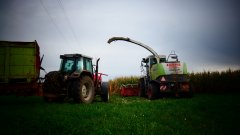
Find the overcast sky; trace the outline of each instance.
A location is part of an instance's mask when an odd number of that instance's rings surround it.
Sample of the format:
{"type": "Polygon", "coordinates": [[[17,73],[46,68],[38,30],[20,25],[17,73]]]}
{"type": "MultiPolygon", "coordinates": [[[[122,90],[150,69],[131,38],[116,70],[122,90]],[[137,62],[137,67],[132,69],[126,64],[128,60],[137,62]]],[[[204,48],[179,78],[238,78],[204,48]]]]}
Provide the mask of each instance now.
{"type": "Polygon", "coordinates": [[[189,72],[197,72],[207,70],[224,70],[229,68],[234,69],[240,68],[240,10],[240,2],[231,0],[4,0],[0,0],[0,40],[19,41],[32,41],[37,40],[40,47],[40,53],[45,55],[42,65],[47,71],[58,70],[60,63],[59,55],[67,53],[81,53],[93,57],[95,62],[97,58],[101,57],[100,64],[100,71],[109,74],[109,79],[119,76],[140,75],[140,62],[142,58],[152,54],[145,49],[130,43],[120,41],[107,44],[107,40],[114,36],[119,36],[128,37],[146,44],[153,48],[157,53],[168,55],[173,49],[179,55],[179,59],[187,63],[189,72]]]}

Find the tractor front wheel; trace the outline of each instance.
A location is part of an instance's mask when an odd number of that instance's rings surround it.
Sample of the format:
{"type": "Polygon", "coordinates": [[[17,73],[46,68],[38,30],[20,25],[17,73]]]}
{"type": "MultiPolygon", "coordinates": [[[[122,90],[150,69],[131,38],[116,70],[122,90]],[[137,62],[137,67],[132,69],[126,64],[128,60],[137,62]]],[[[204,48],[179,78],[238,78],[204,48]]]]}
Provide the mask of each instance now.
{"type": "Polygon", "coordinates": [[[74,100],[77,102],[82,102],[88,104],[92,102],[94,98],[95,94],[94,85],[92,78],[91,78],[88,76],[84,76],[79,79],[75,81],[74,88],[74,100]]]}
{"type": "Polygon", "coordinates": [[[66,97],[62,96],[64,91],[63,90],[63,86],[65,85],[63,81],[62,80],[62,76],[60,72],[58,71],[53,71],[46,74],[45,79],[45,80],[42,87],[43,93],[43,97],[46,102],[59,101],[64,101],[62,100],[66,97]]]}

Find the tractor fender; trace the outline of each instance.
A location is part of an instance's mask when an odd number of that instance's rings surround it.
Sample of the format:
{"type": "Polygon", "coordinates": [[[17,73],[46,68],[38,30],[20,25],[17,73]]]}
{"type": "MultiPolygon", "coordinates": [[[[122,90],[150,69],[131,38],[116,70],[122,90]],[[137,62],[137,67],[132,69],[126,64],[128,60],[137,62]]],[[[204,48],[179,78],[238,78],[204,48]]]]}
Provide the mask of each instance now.
{"type": "Polygon", "coordinates": [[[88,71],[84,70],[80,73],[80,76],[78,77],[89,76],[92,80],[93,78],[93,74],[88,71]]]}
{"type": "Polygon", "coordinates": [[[93,78],[92,74],[88,71],[84,71],[86,70],[82,71],[81,73],[77,72],[73,72],[69,77],[68,75],[68,79],[77,79],[83,76],[88,76],[93,79],[93,78]]]}

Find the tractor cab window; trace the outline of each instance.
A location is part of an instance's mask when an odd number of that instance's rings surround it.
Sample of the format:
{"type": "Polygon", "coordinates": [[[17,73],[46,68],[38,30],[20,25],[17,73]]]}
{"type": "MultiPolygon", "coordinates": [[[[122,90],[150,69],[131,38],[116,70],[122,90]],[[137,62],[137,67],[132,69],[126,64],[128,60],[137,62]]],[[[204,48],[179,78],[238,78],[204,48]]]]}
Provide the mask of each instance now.
{"type": "Polygon", "coordinates": [[[84,69],[92,73],[93,73],[93,71],[92,60],[90,59],[85,58],[84,61],[84,69]]]}
{"type": "Polygon", "coordinates": [[[82,71],[83,67],[83,63],[82,58],[79,58],[77,62],[77,66],[76,64],[77,68],[77,71],[82,71]]]}

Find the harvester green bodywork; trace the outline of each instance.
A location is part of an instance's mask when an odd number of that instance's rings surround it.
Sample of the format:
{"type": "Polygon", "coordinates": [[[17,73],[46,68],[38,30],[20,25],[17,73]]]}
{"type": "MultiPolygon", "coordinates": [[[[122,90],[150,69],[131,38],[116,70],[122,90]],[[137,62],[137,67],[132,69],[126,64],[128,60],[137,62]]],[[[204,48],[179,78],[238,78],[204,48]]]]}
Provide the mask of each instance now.
{"type": "Polygon", "coordinates": [[[152,80],[154,80],[158,78],[160,76],[166,75],[163,65],[160,63],[159,63],[152,65],[152,67],[150,72],[150,76],[152,80]]]}

